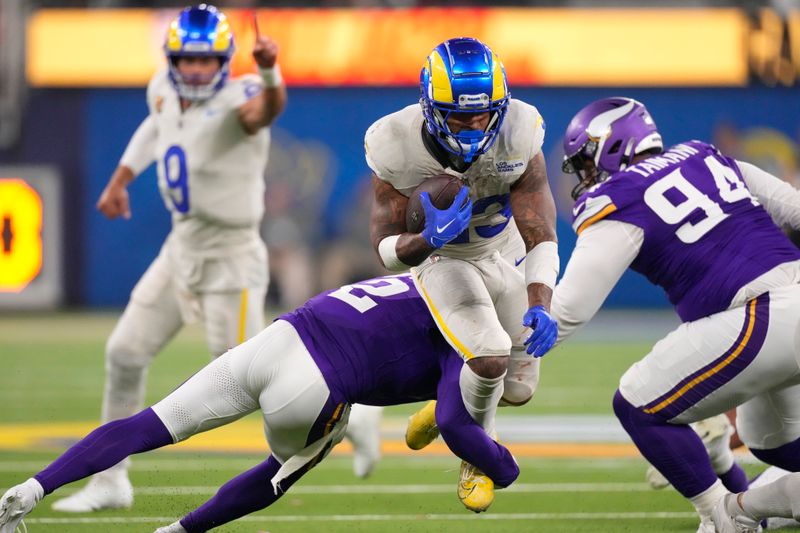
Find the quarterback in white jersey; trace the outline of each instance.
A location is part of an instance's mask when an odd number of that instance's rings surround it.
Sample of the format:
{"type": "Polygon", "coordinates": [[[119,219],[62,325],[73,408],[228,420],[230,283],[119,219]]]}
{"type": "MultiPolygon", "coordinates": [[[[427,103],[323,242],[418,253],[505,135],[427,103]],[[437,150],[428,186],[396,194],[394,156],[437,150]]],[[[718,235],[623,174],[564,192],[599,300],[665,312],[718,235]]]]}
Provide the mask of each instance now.
{"type": "MultiPolygon", "coordinates": [[[[263,305],[268,283],[267,251],[258,231],[263,212],[264,174],[269,146],[269,126],[285,107],[286,92],[277,63],[277,45],[269,38],[258,36],[252,53],[261,73],[228,80],[229,63],[234,49],[233,37],[226,17],[214,7],[205,4],[184,9],[170,25],[165,44],[168,68],[155,74],[147,89],[147,101],[150,113],[137,130],[96,206],[108,218],[131,217],[126,185],[154,161],[157,167],[159,188],[172,217],[172,229],[159,254],[133,290],[128,304],[106,345],[106,381],[102,411],[103,422],[129,416],[142,408],[147,368],[154,356],[186,324],[202,318],[209,350],[216,357],[263,329],[263,305]]],[[[131,506],[134,497],[125,462],[95,476],[83,490],[52,505],[57,511],[80,512],[131,506]]]]}
{"type": "MultiPolygon", "coordinates": [[[[500,59],[484,44],[472,38],[456,38],[443,42],[429,55],[421,73],[421,102],[379,119],[365,134],[366,159],[373,172],[374,201],[370,227],[372,243],[386,268],[398,271],[411,268],[416,283],[441,331],[466,362],[461,375],[462,396],[467,410],[491,435],[494,431],[494,414],[499,401],[518,406],[531,399],[538,381],[538,357],[547,352],[555,340],[556,326],[548,311],[558,269],[554,206],[541,150],[545,125],[536,108],[509,97],[505,75],[500,59]],[[424,179],[446,172],[462,179],[464,186],[449,209],[434,209],[426,192],[419,197],[425,210],[425,228],[418,234],[407,230],[405,215],[409,196],[424,179]],[[516,266],[525,261],[524,271],[516,266]]],[[[418,450],[436,437],[433,403],[412,418],[406,437],[409,446],[418,450]]]]}

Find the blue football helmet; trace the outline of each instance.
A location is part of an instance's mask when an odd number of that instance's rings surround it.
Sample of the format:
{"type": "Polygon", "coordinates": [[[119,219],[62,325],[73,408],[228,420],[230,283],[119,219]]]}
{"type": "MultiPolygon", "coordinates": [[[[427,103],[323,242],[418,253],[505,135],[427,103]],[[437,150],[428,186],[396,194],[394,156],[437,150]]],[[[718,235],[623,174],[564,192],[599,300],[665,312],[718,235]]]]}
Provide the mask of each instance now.
{"type": "Polygon", "coordinates": [[[224,85],[229,73],[230,61],[235,49],[232,31],[225,15],[212,5],[201,4],[196,6],[186,8],[170,23],[164,48],[169,67],[169,79],[181,97],[190,100],[202,100],[210,98],[224,85]],[[192,83],[181,75],[177,67],[178,58],[189,56],[207,56],[219,58],[221,68],[209,82],[201,84],[192,83]]]}
{"type": "Polygon", "coordinates": [[[501,62],[488,46],[473,38],[454,38],[439,44],[428,57],[422,69],[420,79],[420,102],[428,131],[447,151],[461,157],[466,163],[470,163],[489,149],[495,141],[507,110],[510,96],[505,72],[501,62]],[[489,123],[485,130],[463,130],[457,133],[452,132],[446,123],[450,113],[479,113],[490,112],[489,123]]]}

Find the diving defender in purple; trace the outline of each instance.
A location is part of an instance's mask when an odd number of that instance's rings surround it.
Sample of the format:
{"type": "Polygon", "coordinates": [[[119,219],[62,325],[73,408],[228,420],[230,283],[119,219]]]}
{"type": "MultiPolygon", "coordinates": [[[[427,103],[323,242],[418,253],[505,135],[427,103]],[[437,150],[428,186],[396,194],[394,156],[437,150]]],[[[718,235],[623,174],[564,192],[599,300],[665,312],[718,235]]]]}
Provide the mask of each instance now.
{"type": "Polygon", "coordinates": [[[8,491],[0,502],[0,531],[15,525],[46,495],[64,485],[110,467],[130,455],[162,447],[225,424],[259,409],[264,413],[264,426],[271,453],[267,460],[224,484],[213,498],[172,525],[158,529],[159,533],[203,532],[272,504],[342,439],[351,403],[383,406],[437,398],[436,418],[442,437],[456,455],[480,469],[500,487],[509,486],[520,472],[508,449],[492,440],[467,412],[461,400],[459,377],[463,362],[442,337],[408,274],[368,280],[321,294],[293,312],[281,316],[264,331],[210,363],[163,400],[136,415],[98,427],[34,477],[8,491]]]}
{"type": "Polygon", "coordinates": [[[665,149],[655,123],[643,104],[628,98],[606,98],[588,105],[573,118],[566,131],[564,172],[576,174],[580,183],[573,189],[573,225],[579,240],[553,296],[553,312],[559,324],[559,343],[592,318],[627,267],[662,287],[683,322],[623,375],[613,403],[616,415],[644,456],[696,507],[701,519],[700,531],[714,531],[710,509],[729,490],[736,492],[746,489],[746,479],[726,447],[711,461],[698,435],[687,425],[737,407],[737,428],[742,439],[759,459],[793,471],[800,469],[800,372],[797,360],[800,320],[800,253],[779,228],[780,224],[800,229],[800,192],[753,165],[729,158],[707,143],[690,140],[665,149]]]}

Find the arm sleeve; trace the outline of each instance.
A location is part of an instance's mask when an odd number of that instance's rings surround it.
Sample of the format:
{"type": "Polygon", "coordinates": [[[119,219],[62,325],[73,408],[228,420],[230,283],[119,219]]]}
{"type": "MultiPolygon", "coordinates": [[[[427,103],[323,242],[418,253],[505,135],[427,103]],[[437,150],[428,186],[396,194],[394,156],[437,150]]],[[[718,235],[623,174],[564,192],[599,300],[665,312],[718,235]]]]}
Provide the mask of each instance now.
{"type": "Polygon", "coordinates": [[[152,115],[149,115],[139,126],[129,142],[127,147],[120,160],[119,165],[129,167],[135,176],[138,175],[154,161],[157,132],[156,122],[152,115]]]}
{"type": "Polygon", "coordinates": [[[737,161],[747,187],[763,206],[778,225],[787,225],[795,229],[800,229],[800,192],[788,183],[750,163],[737,161]]]}
{"type": "Polygon", "coordinates": [[[519,474],[519,467],[508,449],[491,438],[486,432],[469,414],[463,404],[459,382],[460,371],[463,364],[461,358],[452,353],[442,360],[442,376],[438,385],[435,416],[441,435],[452,452],[460,458],[481,470],[499,487],[506,487],[515,481],[519,474]]]}
{"type": "Polygon", "coordinates": [[[569,260],[563,277],[555,289],[551,306],[551,311],[558,324],[559,330],[558,342],[563,341],[593,317],[617,282],[639,253],[644,239],[643,230],[633,225],[613,220],[603,220],[586,228],[580,235],[575,248],[569,260]]]}

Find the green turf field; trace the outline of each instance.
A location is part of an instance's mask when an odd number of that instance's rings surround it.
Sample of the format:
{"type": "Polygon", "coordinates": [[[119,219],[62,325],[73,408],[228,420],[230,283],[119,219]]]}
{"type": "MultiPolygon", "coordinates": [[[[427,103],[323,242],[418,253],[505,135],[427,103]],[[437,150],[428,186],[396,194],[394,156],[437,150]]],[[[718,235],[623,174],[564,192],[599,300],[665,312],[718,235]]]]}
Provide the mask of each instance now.
{"type": "MultiPolygon", "coordinates": [[[[275,506],[218,530],[230,532],[462,532],[466,526],[472,531],[511,532],[542,531],[550,532],[695,531],[697,522],[691,507],[672,490],[650,491],[643,482],[644,461],[635,457],[518,457],[523,474],[514,486],[498,493],[490,512],[477,516],[465,511],[454,495],[459,463],[454,457],[416,456],[409,453],[387,456],[367,482],[353,478],[350,457],[336,453],[303,479],[275,506]]],[[[69,443],[56,442],[30,449],[14,449],[2,443],[10,440],[9,426],[22,424],[97,420],[99,412],[103,375],[103,345],[114,324],[115,315],[0,315],[0,487],[9,487],[41,469],[69,443]]],[[[66,515],[49,511],[49,496],[26,521],[30,532],[146,532],[171,522],[210,497],[221,483],[264,459],[262,455],[232,454],[220,450],[215,453],[157,451],[135,459],[131,474],[137,493],[134,509],[85,515],[66,515]]],[[[611,415],[610,400],[620,374],[647,351],[650,343],[576,343],[557,348],[543,360],[541,385],[533,404],[501,415],[611,415]]],[[[158,357],[149,374],[148,402],[157,401],[208,360],[200,329],[188,328],[158,357]]],[[[418,406],[388,408],[385,425],[402,425],[402,419],[418,406]]],[[[81,482],[55,493],[65,495],[81,482]]],[[[748,466],[752,474],[761,467],[748,466]]]]}

